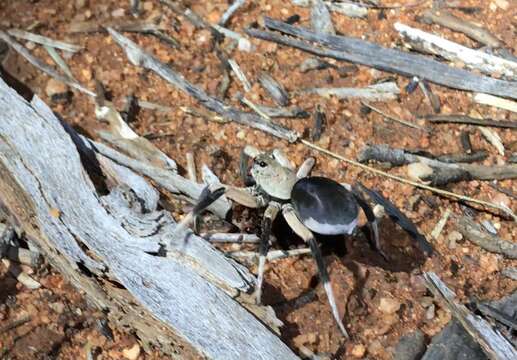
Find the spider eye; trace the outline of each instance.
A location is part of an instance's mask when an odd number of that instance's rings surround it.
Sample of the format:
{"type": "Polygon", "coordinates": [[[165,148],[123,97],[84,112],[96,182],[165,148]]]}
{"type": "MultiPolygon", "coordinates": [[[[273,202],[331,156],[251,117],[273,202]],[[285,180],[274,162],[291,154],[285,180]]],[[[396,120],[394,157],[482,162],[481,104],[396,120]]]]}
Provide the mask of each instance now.
{"type": "Polygon", "coordinates": [[[259,166],[263,168],[267,166],[267,163],[263,161],[261,161],[257,164],[259,164],[259,166]]]}

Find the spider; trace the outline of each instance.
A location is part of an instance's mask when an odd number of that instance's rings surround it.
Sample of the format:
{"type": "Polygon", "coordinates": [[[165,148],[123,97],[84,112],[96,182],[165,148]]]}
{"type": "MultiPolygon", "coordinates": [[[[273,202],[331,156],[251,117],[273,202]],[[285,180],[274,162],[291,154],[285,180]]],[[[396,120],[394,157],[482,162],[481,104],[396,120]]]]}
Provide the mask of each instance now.
{"type": "MultiPolygon", "coordinates": [[[[315,162],[314,158],[308,158],[296,171],[284,153],[277,149],[270,152],[262,152],[251,146],[246,146],[241,153],[240,173],[248,187],[240,188],[219,184],[215,189],[205,188],[194,208],[179,224],[188,227],[197,216],[219,197],[224,194],[229,198],[247,207],[254,208],[265,208],[261,229],[257,282],[255,291],[256,301],[260,305],[265,263],[268,250],[272,224],[280,212],[292,230],[307,243],[316,262],[319,274],[324,287],[333,316],[342,334],[348,338],[348,334],[343,324],[337,307],[328,272],[314,234],[333,235],[346,234],[351,235],[358,226],[359,208],[364,212],[370,231],[370,243],[387,261],[389,259],[380,248],[378,226],[374,213],[362,195],[361,190],[365,192],[376,201],[384,205],[388,214],[407,231],[415,237],[421,236],[412,223],[389,202],[379,194],[362,186],[343,185],[329,178],[313,176],[308,176],[315,162]],[[248,174],[248,163],[252,158],[251,178],[248,174]]],[[[424,251],[429,253],[429,248],[424,247],[424,251]]],[[[422,242],[426,239],[417,239],[422,242]]]]}

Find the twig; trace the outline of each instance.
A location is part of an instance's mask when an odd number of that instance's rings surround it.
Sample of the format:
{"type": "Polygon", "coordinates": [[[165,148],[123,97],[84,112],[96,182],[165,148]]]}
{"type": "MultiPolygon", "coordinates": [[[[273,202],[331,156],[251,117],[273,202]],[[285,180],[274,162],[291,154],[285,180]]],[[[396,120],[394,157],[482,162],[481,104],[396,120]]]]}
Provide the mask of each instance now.
{"type": "Polygon", "coordinates": [[[301,108],[296,106],[290,107],[273,107],[262,105],[254,104],[260,111],[266,115],[271,118],[277,117],[294,118],[307,118],[311,115],[309,113],[301,108]]]}
{"type": "Polygon", "coordinates": [[[66,63],[54,48],[47,45],[44,45],[44,47],[47,52],[63,72],[66,75],[73,81],[77,81],[74,77],[70,69],[66,63]]]}
{"type": "Polygon", "coordinates": [[[409,45],[417,50],[440,56],[450,61],[463,63],[468,67],[472,69],[476,69],[488,75],[501,74],[513,80],[517,79],[517,63],[478,50],[474,50],[443,38],[397,22],[394,25],[395,28],[409,45]]]}
{"type": "Polygon", "coordinates": [[[235,13],[241,7],[245,4],[246,0],[235,0],[232,4],[232,5],[228,7],[228,9],[224,12],[219,21],[219,25],[224,26],[235,13]]]}
{"type": "Polygon", "coordinates": [[[67,77],[63,76],[58,73],[52,68],[47,65],[40,60],[35,57],[24,47],[13,39],[3,31],[0,30],[0,39],[4,40],[7,43],[30,63],[37,68],[53,78],[66,84],[92,97],[96,97],[96,94],[81,85],[77,82],[73,81],[67,77]]]}
{"type": "Polygon", "coordinates": [[[394,49],[385,48],[376,44],[355,38],[343,36],[335,36],[317,33],[302,27],[293,26],[283,22],[265,17],[264,22],[266,27],[298,38],[290,38],[274,32],[250,28],[245,31],[251,36],[297,48],[315,54],[373,67],[380,70],[392,72],[411,77],[415,76],[442,85],[463,90],[489,93],[495,95],[517,99],[517,83],[476,75],[466,70],[454,68],[440,62],[418,55],[410,54],[394,49]],[[318,46],[311,43],[315,42],[318,46]]]}
{"type": "Polygon", "coordinates": [[[135,65],[152,70],[169,82],[186,93],[192,96],[208,109],[221,115],[238,123],[256,128],[292,142],[298,140],[298,134],[279,125],[263,120],[261,117],[251,113],[246,113],[230,107],[221,101],[215,98],[210,96],[200,89],[189,82],[178,73],[174,71],[168,66],[162,63],[152,56],[146,53],[136,44],[111,28],[107,28],[113,38],[124,50],[130,61],[135,65]]]}
{"type": "Polygon", "coordinates": [[[501,254],[510,259],[517,259],[517,244],[510,241],[504,240],[492,234],[484,232],[480,226],[467,216],[462,216],[457,222],[459,230],[465,237],[475,244],[486,250],[494,253],[501,254]]]}
{"type": "Polygon", "coordinates": [[[163,29],[157,24],[146,20],[124,20],[122,21],[112,21],[104,23],[100,23],[96,21],[82,22],[75,22],[70,25],[67,30],[68,33],[84,33],[107,32],[106,28],[110,27],[122,32],[146,32],[163,29]]]}
{"type": "Polygon", "coordinates": [[[186,154],[187,169],[188,177],[192,182],[197,183],[196,166],[195,164],[194,153],[190,151],[189,150],[186,154]]]}
{"type": "Polygon", "coordinates": [[[476,125],[481,126],[485,126],[507,128],[517,128],[517,122],[507,121],[503,121],[488,119],[481,119],[470,117],[465,115],[453,114],[448,115],[424,115],[423,118],[429,122],[438,124],[443,123],[455,123],[476,125]]]}
{"type": "Polygon", "coordinates": [[[136,99],[138,107],[144,109],[152,110],[160,112],[172,112],[173,108],[171,107],[158,104],[151,102],[138,99],[136,99]]]}
{"type": "Polygon", "coordinates": [[[485,353],[490,359],[496,360],[509,360],[517,358],[517,351],[502,335],[492,329],[486,321],[480,317],[474,315],[463,305],[457,303],[455,299],[455,293],[448,288],[434,272],[428,272],[423,274],[428,287],[435,297],[441,299],[449,309],[455,318],[462,324],[464,328],[481,347],[485,353]]]}
{"type": "Polygon", "coordinates": [[[241,83],[242,84],[245,91],[246,92],[252,91],[251,90],[251,85],[247,78],[236,61],[232,59],[228,59],[228,63],[235,74],[237,78],[241,83]]]}
{"type": "MultiPolygon", "coordinates": [[[[324,1],[325,4],[331,12],[335,12],[354,18],[364,18],[368,15],[368,11],[367,7],[362,4],[339,2],[324,1]]],[[[310,0],[297,0],[292,2],[298,6],[302,6],[306,7],[310,6],[311,2],[310,0]]]]}
{"type": "Polygon", "coordinates": [[[324,97],[329,97],[333,96],[339,99],[357,98],[372,101],[384,101],[397,99],[397,98],[400,93],[398,86],[393,82],[388,82],[368,86],[363,88],[310,88],[302,90],[300,92],[309,93],[314,93],[324,97]]]}
{"type": "Polygon", "coordinates": [[[484,180],[505,179],[517,178],[517,166],[511,165],[502,165],[486,166],[474,164],[454,163],[448,163],[444,162],[424,156],[413,154],[401,149],[390,148],[389,145],[381,144],[379,145],[365,146],[357,158],[361,162],[366,162],[372,160],[383,162],[388,162],[395,166],[399,166],[419,162],[423,163],[435,168],[439,168],[449,170],[461,170],[467,172],[472,179],[484,180]]]}
{"type": "Polygon", "coordinates": [[[443,230],[444,227],[451,214],[451,209],[447,208],[441,218],[438,222],[433,229],[431,233],[431,237],[437,240],[443,230]]]}
{"type": "Polygon", "coordinates": [[[73,53],[80,51],[82,48],[81,46],[71,44],[51,39],[47,37],[31,33],[26,31],[15,29],[10,29],[12,30],[7,30],[8,34],[12,36],[34,42],[39,44],[44,45],[66,51],[73,53]]]}
{"type": "Polygon", "coordinates": [[[483,127],[478,127],[479,130],[483,136],[489,143],[495,147],[501,156],[504,156],[505,152],[505,149],[500,137],[499,136],[496,132],[490,129],[483,127]]]}
{"type": "MultiPolygon", "coordinates": [[[[281,259],[289,257],[298,256],[308,254],[311,252],[309,248],[301,248],[303,249],[283,250],[273,250],[268,252],[267,256],[267,260],[270,261],[281,259]]],[[[237,251],[231,252],[226,254],[232,257],[242,258],[246,258],[247,260],[254,261],[259,259],[259,253],[251,251],[237,251]]]]}
{"type": "Polygon", "coordinates": [[[517,102],[497,97],[489,94],[478,93],[473,96],[473,101],[479,104],[488,105],[496,107],[517,113],[517,102]]]}
{"type": "Polygon", "coordinates": [[[221,26],[216,24],[210,26],[214,29],[221,34],[227,37],[236,41],[237,41],[239,50],[247,52],[251,52],[254,48],[249,39],[245,36],[241,34],[221,26]]]}
{"type": "Polygon", "coordinates": [[[361,102],[363,105],[372,110],[383,116],[383,117],[387,119],[401,124],[409,127],[421,130],[427,132],[430,130],[423,127],[413,123],[397,118],[394,117],[386,113],[370,104],[366,102],[361,102]]]}
{"type": "Polygon", "coordinates": [[[497,321],[507,326],[513,330],[517,330],[517,321],[512,318],[513,317],[496,308],[487,304],[477,303],[476,306],[485,316],[491,317],[497,321]]]}
{"type": "Polygon", "coordinates": [[[423,15],[421,19],[428,23],[434,23],[462,33],[475,40],[490,47],[499,47],[502,45],[499,39],[483,28],[465,20],[459,18],[441,9],[439,12],[431,11],[426,11],[423,15]]]}
{"type": "Polygon", "coordinates": [[[272,120],[267,114],[261,111],[261,109],[248,99],[245,97],[244,96],[240,97],[240,99],[241,102],[246,105],[255,112],[266,121],[271,122],[272,120]]]}
{"type": "Polygon", "coordinates": [[[225,243],[259,243],[260,239],[257,235],[253,234],[249,234],[227,233],[213,233],[209,234],[203,234],[200,236],[210,242],[225,243]]]}
{"type": "Polygon", "coordinates": [[[517,222],[517,217],[508,207],[482,200],[477,199],[464,195],[458,194],[448,191],[420,183],[395,175],[383,171],[363,164],[359,162],[349,159],[331,151],[318,146],[306,140],[302,139],[299,141],[310,148],[347,163],[354,166],[375,174],[398,181],[399,182],[411,185],[415,187],[427,190],[443,196],[469,202],[489,208],[497,209],[510,216],[517,222]]]}
{"type": "Polygon", "coordinates": [[[262,86],[278,105],[283,106],[287,106],[289,101],[289,97],[286,91],[282,85],[275,80],[275,79],[265,72],[261,72],[258,78],[259,81],[262,86]]]}
{"type": "Polygon", "coordinates": [[[430,87],[426,81],[424,80],[418,80],[418,85],[425,97],[427,99],[435,113],[440,113],[441,107],[440,101],[439,97],[432,92],[430,87]]]}

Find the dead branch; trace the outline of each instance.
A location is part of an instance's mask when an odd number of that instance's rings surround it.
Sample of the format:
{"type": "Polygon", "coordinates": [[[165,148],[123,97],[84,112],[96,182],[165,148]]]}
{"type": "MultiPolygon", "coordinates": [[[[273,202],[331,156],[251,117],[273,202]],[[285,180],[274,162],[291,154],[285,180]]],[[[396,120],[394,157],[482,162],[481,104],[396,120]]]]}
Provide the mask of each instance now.
{"type": "Polygon", "coordinates": [[[507,121],[501,120],[486,119],[482,119],[474,118],[469,116],[457,114],[451,114],[449,115],[444,114],[440,115],[424,115],[423,118],[429,122],[438,124],[443,123],[454,123],[476,125],[481,126],[485,126],[505,128],[517,128],[517,122],[507,121]]]}
{"type": "Polygon", "coordinates": [[[394,72],[409,77],[416,76],[437,84],[457,89],[476,92],[482,92],[509,98],[517,99],[517,83],[495,79],[488,77],[476,75],[466,70],[454,68],[439,62],[419,55],[409,54],[399,50],[386,48],[376,44],[355,38],[317,33],[305,28],[292,25],[266,17],[263,22],[267,29],[280,32],[293,37],[284,36],[278,33],[251,28],[245,30],[249,35],[261,39],[278,43],[300,49],[307,52],[340,60],[369,66],[384,71],[394,72]]]}
{"type": "Polygon", "coordinates": [[[513,165],[501,165],[487,166],[474,164],[458,163],[448,163],[427,157],[419,155],[412,154],[402,149],[395,149],[385,145],[374,145],[364,147],[358,157],[358,161],[363,162],[371,161],[371,160],[390,163],[394,166],[400,166],[412,163],[420,162],[428,165],[433,168],[441,169],[447,172],[455,171],[460,171],[468,173],[468,179],[487,180],[517,178],[517,166],[513,165]]]}
{"type": "Polygon", "coordinates": [[[459,230],[465,237],[475,244],[488,251],[500,254],[511,259],[517,259],[517,244],[510,241],[504,240],[495,235],[486,232],[470,218],[466,216],[462,216],[457,222],[459,230]]]}
{"type": "Polygon", "coordinates": [[[496,331],[489,325],[487,321],[482,318],[471,313],[464,305],[457,303],[454,292],[448,288],[436,274],[432,272],[428,272],[423,274],[428,287],[435,297],[441,300],[451,312],[454,317],[462,324],[464,328],[481,347],[485,353],[490,359],[497,360],[508,360],[517,358],[517,351],[500,333],[496,331]]]}
{"type": "Polygon", "coordinates": [[[452,62],[460,62],[469,68],[478,70],[488,75],[502,75],[513,80],[517,79],[517,63],[512,61],[483,52],[478,50],[474,50],[443,38],[397,22],[394,26],[404,40],[410,47],[422,52],[438,55],[452,62]]]}
{"type": "MultiPolygon", "coordinates": [[[[94,148],[56,118],[51,109],[36,97],[28,103],[0,80],[0,199],[30,241],[37,245],[48,260],[67,280],[85,294],[91,304],[105,311],[114,324],[134,331],[143,343],[155,346],[167,354],[185,359],[202,358],[236,358],[244,354],[257,359],[293,359],[297,358],[279,338],[272,333],[228,294],[251,291],[254,278],[245,268],[230,260],[205,241],[191,233],[189,244],[176,244],[177,256],[164,258],[156,255],[162,243],[171,243],[170,235],[176,224],[168,213],[154,209],[143,212],[140,199],[145,181],[135,174],[118,184],[105,197],[98,194],[81,160],[95,162],[97,158],[94,148]]],[[[129,172],[114,171],[115,177],[129,172]]]]}
{"type": "Polygon", "coordinates": [[[485,29],[468,21],[459,18],[441,9],[440,11],[426,11],[420,19],[427,23],[434,23],[462,33],[475,40],[485,45],[492,47],[499,47],[503,44],[495,36],[485,29]]]}

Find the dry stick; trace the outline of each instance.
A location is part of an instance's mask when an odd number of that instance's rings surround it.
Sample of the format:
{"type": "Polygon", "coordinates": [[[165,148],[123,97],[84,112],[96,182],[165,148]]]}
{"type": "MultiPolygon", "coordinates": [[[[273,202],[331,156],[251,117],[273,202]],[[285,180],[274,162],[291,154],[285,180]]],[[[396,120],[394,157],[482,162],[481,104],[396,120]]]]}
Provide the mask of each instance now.
{"type": "Polygon", "coordinates": [[[464,201],[470,202],[490,208],[497,209],[512,217],[517,223],[517,216],[508,208],[504,206],[486,201],[477,199],[430,186],[420,183],[395,175],[374,168],[344,157],[338,154],[318,146],[306,140],[302,139],[299,141],[308,147],[337,159],[372,173],[379,175],[407,184],[439,194],[446,197],[449,197],[464,201]]]}
{"type": "Polygon", "coordinates": [[[67,43],[51,39],[47,37],[31,33],[26,31],[15,29],[10,29],[12,30],[7,30],[8,34],[12,36],[34,42],[39,44],[48,46],[73,53],[77,52],[83,48],[77,45],[67,43]]]}
{"type": "Polygon", "coordinates": [[[397,99],[398,95],[400,94],[400,90],[395,82],[387,82],[372,85],[360,88],[351,88],[347,87],[337,88],[309,88],[297,91],[303,93],[313,93],[326,98],[333,96],[339,99],[352,99],[357,98],[372,101],[385,101],[397,99]]]}
{"type": "Polygon", "coordinates": [[[423,274],[428,288],[433,294],[437,298],[443,301],[454,317],[461,323],[464,328],[470,335],[481,347],[485,353],[490,359],[497,360],[509,360],[517,358],[517,350],[498,332],[493,330],[487,321],[480,317],[474,315],[463,305],[458,303],[455,298],[456,296],[454,292],[448,288],[434,272],[428,272],[423,274]]]}
{"type": "Polygon", "coordinates": [[[170,83],[193,97],[201,103],[204,107],[236,122],[245,125],[261,130],[291,142],[295,142],[299,138],[297,133],[282,126],[269,122],[254,114],[241,111],[231,107],[218,99],[211,96],[199,88],[190,83],[180,74],[174,71],[168,66],[162,63],[157,59],[151,55],[146,53],[135,43],[114,30],[110,28],[107,29],[115,41],[122,47],[131,63],[137,66],[152,70],[170,83]]]}
{"type": "Polygon", "coordinates": [[[351,37],[330,35],[317,33],[305,28],[292,25],[266,17],[263,22],[267,28],[300,38],[295,38],[284,36],[278,33],[251,28],[245,31],[253,37],[275,42],[300,49],[307,52],[340,60],[366,65],[384,71],[392,72],[410,77],[415,76],[440,85],[467,91],[483,92],[510,98],[517,99],[517,82],[500,80],[474,74],[466,70],[458,69],[420,55],[410,54],[399,50],[386,48],[376,44],[351,37]],[[310,42],[315,42],[318,46],[310,42]]]}
{"type": "Polygon", "coordinates": [[[63,72],[66,75],[73,81],[77,81],[74,77],[70,69],[66,63],[56,50],[54,48],[47,45],[44,45],[44,47],[47,52],[51,57],[56,64],[63,72]]]}
{"type": "Polygon", "coordinates": [[[365,102],[361,102],[361,104],[383,116],[383,117],[387,119],[401,124],[406,126],[427,132],[431,131],[429,129],[425,128],[413,123],[400,119],[394,117],[371,105],[370,104],[365,102]]]}
{"type": "Polygon", "coordinates": [[[69,33],[85,33],[106,32],[106,28],[110,27],[122,32],[147,32],[157,30],[163,30],[158,24],[145,20],[131,20],[129,21],[126,20],[122,21],[112,21],[104,23],[100,23],[96,21],[82,22],[75,22],[70,25],[67,31],[69,33]]]}
{"type": "Polygon", "coordinates": [[[40,60],[35,57],[23,46],[10,37],[8,34],[0,30],[0,39],[4,40],[8,44],[31,64],[51,77],[68,85],[92,97],[96,97],[96,94],[81,85],[77,82],[73,81],[67,77],[60,74],[55,70],[44,63],[40,60]]]}
{"type": "Polygon", "coordinates": [[[401,36],[408,44],[411,48],[435,55],[438,55],[450,61],[456,62],[460,62],[470,68],[478,70],[488,75],[501,74],[513,80],[517,79],[517,63],[506,59],[483,52],[478,50],[474,50],[443,38],[406,25],[398,22],[393,25],[401,36]]]}
{"type": "Polygon", "coordinates": [[[424,115],[423,118],[427,121],[438,124],[443,123],[453,123],[468,124],[473,125],[494,127],[507,128],[517,128],[517,122],[507,121],[501,121],[489,119],[480,119],[458,114],[459,115],[453,114],[449,115],[424,115]]]}
{"type": "Polygon", "coordinates": [[[371,145],[365,146],[357,158],[361,162],[372,160],[384,162],[389,162],[396,166],[400,166],[412,163],[423,163],[435,168],[442,169],[446,171],[459,171],[468,173],[470,179],[485,180],[497,180],[517,178],[517,166],[513,165],[503,165],[487,166],[475,164],[457,163],[451,163],[443,162],[437,159],[432,158],[411,153],[402,149],[392,148],[385,144],[371,145]]]}
{"type": "Polygon", "coordinates": [[[505,99],[487,94],[480,93],[476,93],[473,98],[474,102],[480,104],[492,106],[496,107],[517,113],[517,102],[505,99]]]}
{"type": "Polygon", "coordinates": [[[194,153],[190,151],[186,153],[187,171],[189,180],[190,180],[195,183],[197,183],[196,166],[195,164],[194,153]]]}
{"type": "Polygon", "coordinates": [[[457,224],[460,232],[470,241],[484,249],[490,252],[501,254],[510,259],[517,259],[517,244],[500,238],[497,236],[486,232],[476,223],[465,215],[458,220],[457,224]]]}
{"type": "Polygon", "coordinates": [[[424,22],[437,24],[462,33],[475,40],[490,47],[499,47],[502,45],[500,40],[485,29],[465,20],[459,18],[441,9],[439,12],[431,11],[426,11],[421,18],[424,22]]]}
{"type": "Polygon", "coordinates": [[[229,8],[224,12],[219,21],[219,25],[224,26],[235,13],[239,8],[245,4],[246,0],[235,0],[229,8]]]}

